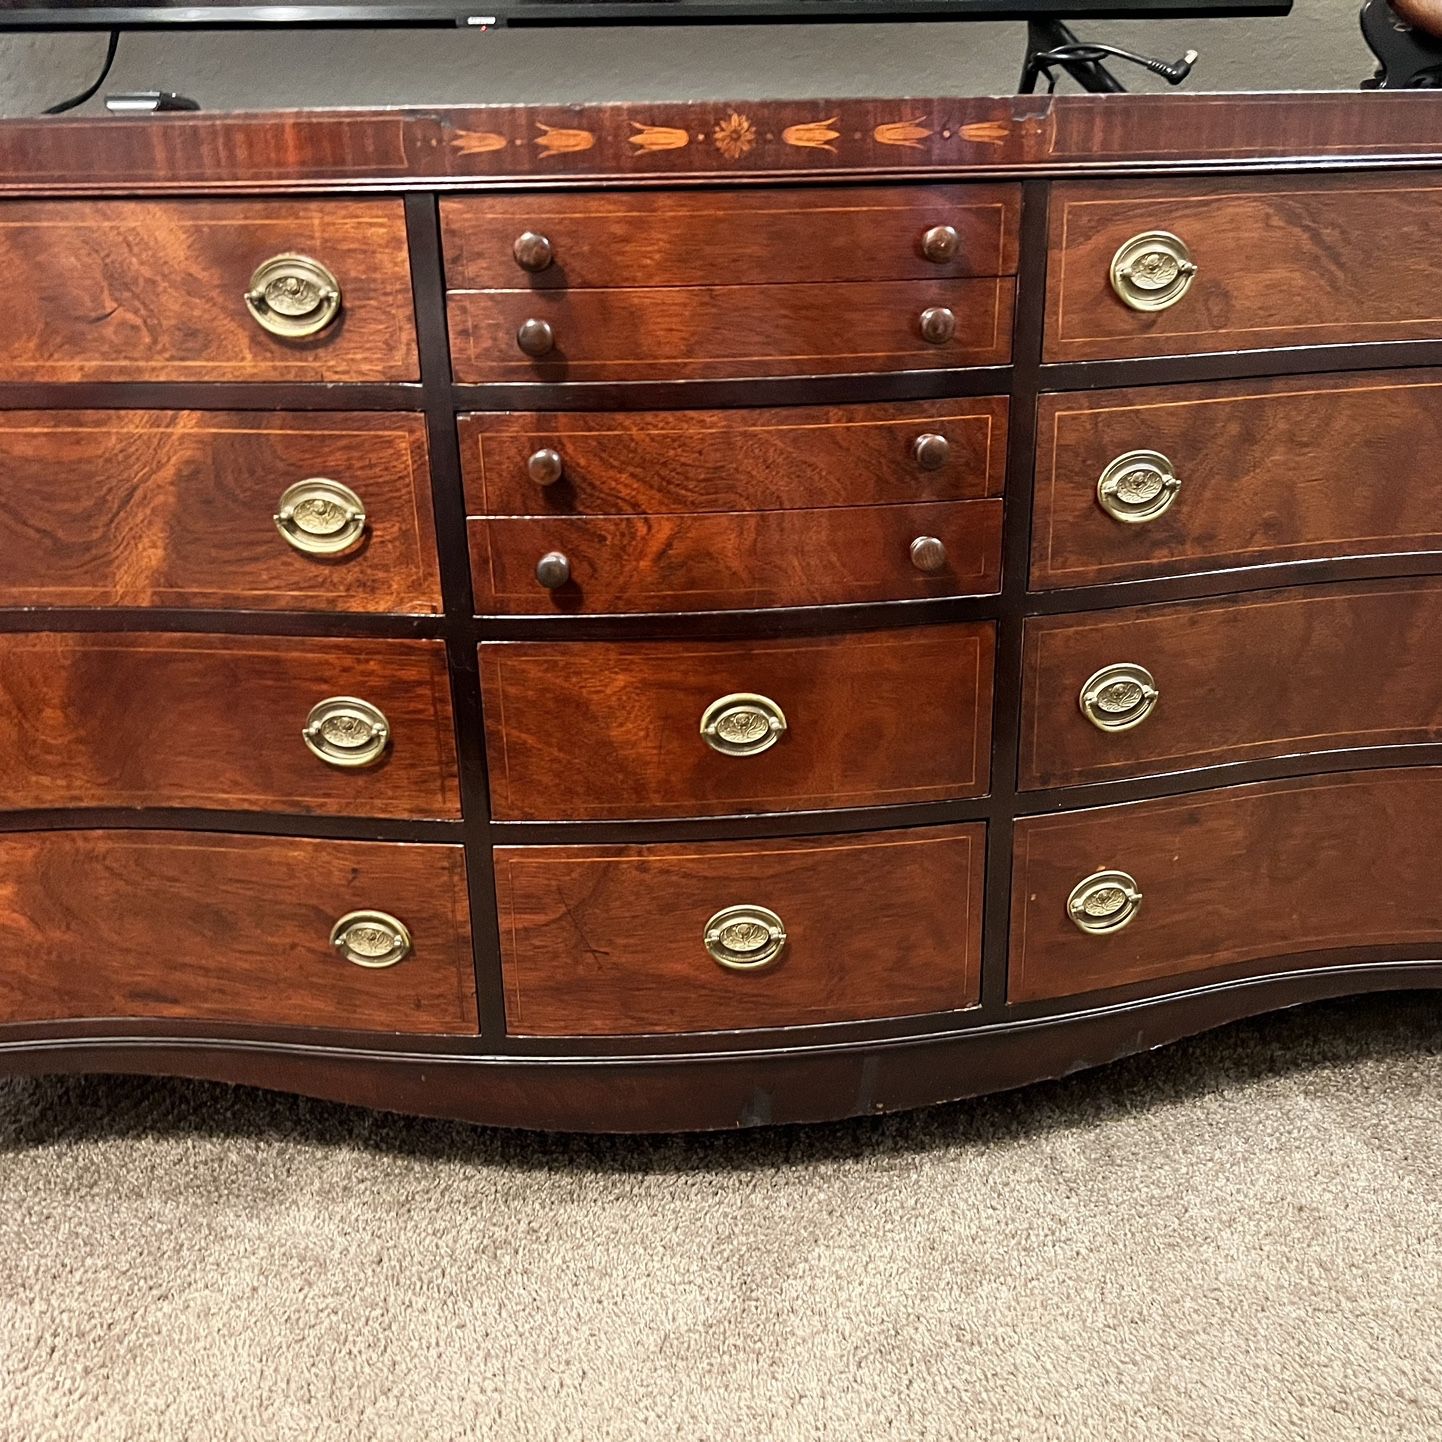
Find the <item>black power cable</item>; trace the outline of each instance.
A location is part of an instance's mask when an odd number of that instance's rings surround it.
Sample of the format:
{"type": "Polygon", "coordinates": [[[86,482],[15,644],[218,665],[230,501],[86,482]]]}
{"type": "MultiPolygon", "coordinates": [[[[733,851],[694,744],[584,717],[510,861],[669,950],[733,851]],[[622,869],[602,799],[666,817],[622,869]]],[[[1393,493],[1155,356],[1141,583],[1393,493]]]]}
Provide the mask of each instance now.
{"type": "Polygon", "coordinates": [[[90,86],[76,95],[55,104],[42,111],[42,115],[56,115],[75,109],[94,96],[104,83],[114,64],[119,43],[120,31],[116,29],[110,32],[106,54],[99,74],[90,86]]]}

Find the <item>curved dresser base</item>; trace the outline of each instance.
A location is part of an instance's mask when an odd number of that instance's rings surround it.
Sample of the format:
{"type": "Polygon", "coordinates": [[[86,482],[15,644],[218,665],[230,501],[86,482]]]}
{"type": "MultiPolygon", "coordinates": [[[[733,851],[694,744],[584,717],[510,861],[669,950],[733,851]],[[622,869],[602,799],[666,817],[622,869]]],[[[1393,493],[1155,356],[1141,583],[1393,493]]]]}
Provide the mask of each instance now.
{"type": "Polygon", "coordinates": [[[1319,1000],[1377,992],[1442,988],[1442,961],[1428,959],[1354,964],[1220,984],[1197,990],[1062,1015],[978,1026],[965,1031],[781,1051],[690,1053],[685,1055],[529,1057],[354,1049],[270,1040],[122,1036],[0,1041],[0,1071],[21,1074],[104,1073],[171,1076],[255,1086],[369,1108],[504,1127],[613,1133],[718,1130],[777,1124],[822,1122],[902,1111],[1056,1079],[1166,1045],[1226,1024],[1319,1000]]]}

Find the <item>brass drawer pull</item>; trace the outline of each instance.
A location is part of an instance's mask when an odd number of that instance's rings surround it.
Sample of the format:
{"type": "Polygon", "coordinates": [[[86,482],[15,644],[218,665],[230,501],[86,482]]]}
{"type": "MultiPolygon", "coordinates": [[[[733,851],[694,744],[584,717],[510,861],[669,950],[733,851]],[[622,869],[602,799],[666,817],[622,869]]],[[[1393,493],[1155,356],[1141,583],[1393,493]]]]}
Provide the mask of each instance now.
{"type": "Polygon", "coordinates": [[[367,518],[361,498],[347,486],[327,478],[317,477],[296,482],[282,493],[273,520],[282,537],[296,550],[308,555],[330,557],[339,556],[357,547],[365,537],[367,518]]]}
{"type": "Polygon", "coordinates": [[[1079,702],[1082,712],[1093,725],[1106,732],[1121,732],[1137,726],[1151,714],[1159,700],[1159,692],[1152,675],[1145,667],[1129,663],[1117,663],[1099,669],[1086,681],[1080,693],[1079,702]]]}
{"type": "Polygon", "coordinates": [[[1181,483],[1170,460],[1158,451],[1144,449],[1127,452],[1114,458],[1102,472],[1097,485],[1097,499],[1102,509],[1115,520],[1129,524],[1141,524],[1157,519],[1168,510],[1177,496],[1181,483]]]}
{"type": "Polygon", "coordinates": [[[953,338],[956,328],[956,318],[954,313],[949,307],[937,307],[926,308],[919,317],[919,325],[922,338],[928,343],[934,345],[943,345],[953,338]]]}
{"type": "Polygon", "coordinates": [[[337,696],[320,701],[309,712],[302,735],[306,745],[314,755],[331,765],[343,768],[362,768],[376,764],[384,755],[390,740],[388,720],[380,709],[359,697],[337,696]]]}
{"type": "Polygon", "coordinates": [[[732,693],[717,699],[707,706],[701,718],[700,734],[710,747],[721,754],[737,756],[755,755],[770,749],[787,729],[787,722],[781,707],[767,696],[751,693],[732,693]]]}
{"type": "Polygon", "coordinates": [[[555,333],[549,322],[536,318],[527,318],[519,327],[517,333],[517,343],[522,352],[533,358],[542,358],[553,350],[555,343],[555,333]]]}
{"type": "Polygon", "coordinates": [[[921,536],[912,541],[909,548],[910,559],[915,569],[928,574],[936,574],[945,569],[947,562],[947,554],[945,544],[939,538],[932,536],[921,536]]]}
{"type": "Polygon", "coordinates": [[[1068,897],[1067,906],[1068,915],[1079,930],[1090,935],[1105,935],[1121,930],[1136,918],[1143,898],[1135,880],[1129,873],[1117,870],[1103,870],[1095,873],[1077,884],[1068,897]]]}
{"type": "Polygon", "coordinates": [[[555,484],[564,477],[564,462],[559,452],[551,448],[540,448],[531,454],[527,463],[527,470],[529,478],[538,485],[545,487],[555,484]]]}
{"type": "Polygon", "coordinates": [[[409,930],[400,920],[386,912],[374,910],[357,910],[340,917],[332,928],[329,942],[347,962],[370,969],[381,969],[396,965],[410,953],[413,943],[409,930]]]}
{"type": "Polygon", "coordinates": [[[927,470],[936,470],[944,466],[949,458],[949,442],[945,436],[937,433],[924,433],[916,438],[912,447],[914,459],[921,468],[927,470]]]}
{"type": "Polygon", "coordinates": [[[548,238],[543,234],[527,230],[518,236],[513,245],[513,255],[519,267],[530,273],[538,273],[544,271],[552,264],[554,257],[553,247],[548,238]]]}
{"type": "Polygon", "coordinates": [[[956,256],[960,243],[959,232],[952,225],[937,225],[926,230],[922,237],[921,248],[923,256],[932,263],[943,264],[949,262],[956,256]]]}
{"type": "Polygon", "coordinates": [[[1118,296],[1129,308],[1145,312],[1162,311],[1178,303],[1190,288],[1198,270],[1185,243],[1168,231],[1148,231],[1135,236],[1124,242],[1114,255],[1110,270],[1111,285],[1118,296]]]}
{"type": "Polygon", "coordinates": [[[269,333],[285,339],[304,339],[315,335],[327,328],[338,316],[342,302],[341,288],[335,275],[320,262],[300,254],[280,254],[265,261],[253,273],[245,297],[247,308],[259,325],[269,333]]]}
{"type": "Polygon", "coordinates": [[[713,915],[706,924],[702,939],[708,954],[725,969],[739,971],[758,971],[770,965],[779,958],[787,942],[787,934],[780,917],[772,910],[760,906],[736,905],[724,908],[713,915]]]}
{"type": "Polygon", "coordinates": [[[541,586],[549,590],[556,590],[567,584],[570,579],[570,564],[566,554],[554,550],[543,555],[537,563],[535,570],[536,579],[541,586]]]}

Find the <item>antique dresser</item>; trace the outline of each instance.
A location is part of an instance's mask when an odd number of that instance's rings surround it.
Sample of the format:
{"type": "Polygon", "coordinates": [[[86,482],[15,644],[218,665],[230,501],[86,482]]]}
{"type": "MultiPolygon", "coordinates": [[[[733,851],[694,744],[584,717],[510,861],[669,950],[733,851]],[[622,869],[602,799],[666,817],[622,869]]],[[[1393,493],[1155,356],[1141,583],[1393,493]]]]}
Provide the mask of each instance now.
{"type": "Polygon", "coordinates": [[[1095,97],[355,112],[24,122],[0,125],[0,475],[0,1069],[171,1072],[504,1125],[615,1130],[720,1127],[881,1112],[1064,1074],[1240,1017],[1329,995],[1442,982],[1442,671],[1428,637],[1442,634],[1442,96],[1095,97]]]}

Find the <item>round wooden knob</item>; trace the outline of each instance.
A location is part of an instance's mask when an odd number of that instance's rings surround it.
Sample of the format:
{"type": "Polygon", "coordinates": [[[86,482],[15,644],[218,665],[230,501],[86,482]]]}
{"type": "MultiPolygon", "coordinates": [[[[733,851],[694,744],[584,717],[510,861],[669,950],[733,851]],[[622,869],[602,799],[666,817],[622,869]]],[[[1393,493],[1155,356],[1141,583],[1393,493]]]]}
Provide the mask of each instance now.
{"type": "Polygon", "coordinates": [[[940,264],[951,261],[955,256],[959,248],[960,238],[956,229],[948,224],[929,228],[923,235],[921,245],[922,253],[927,260],[940,264]]]}
{"type": "Polygon", "coordinates": [[[528,230],[519,235],[513,245],[513,255],[519,267],[530,273],[539,273],[548,268],[553,262],[554,254],[551,243],[545,235],[528,230]]]}
{"type": "Polygon", "coordinates": [[[517,330],[517,342],[521,350],[529,356],[537,358],[547,355],[554,347],[555,338],[552,326],[546,321],[536,318],[527,318],[517,330]]]}
{"type": "Polygon", "coordinates": [[[546,554],[538,561],[535,569],[536,579],[542,587],[553,590],[565,585],[570,579],[570,562],[564,553],[552,551],[546,554]]]}
{"type": "Polygon", "coordinates": [[[911,561],[915,568],[926,573],[936,573],[943,570],[947,562],[947,554],[945,545],[939,538],[932,536],[920,536],[913,541],[909,549],[911,561]]]}
{"type": "Polygon", "coordinates": [[[933,345],[945,344],[954,337],[956,326],[956,318],[953,311],[947,307],[929,307],[920,314],[920,330],[923,339],[933,345]]]}
{"type": "Polygon", "coordinates": [[[916,438],[912,448],[915,461],[922,469],[935,470],[944,466],[949,457],[949,442],[945,436],[935,433],[925,433],[916,438]]]}
{"type": "Polygon", "coordinates": [[[563,460],[559,452],[551,448],[541,448],[532,453],[527,462],[528,475],[532,481],[543,487],[553,485],[562,479],[564,472],[563,460]]]}

